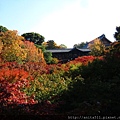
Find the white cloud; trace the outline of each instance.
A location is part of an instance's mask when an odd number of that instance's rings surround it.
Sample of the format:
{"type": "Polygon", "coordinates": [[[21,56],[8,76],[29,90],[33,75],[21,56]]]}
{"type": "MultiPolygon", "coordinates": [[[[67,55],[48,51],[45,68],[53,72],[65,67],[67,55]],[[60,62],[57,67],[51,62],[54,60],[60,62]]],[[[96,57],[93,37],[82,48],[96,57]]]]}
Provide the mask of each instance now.
{"type": "Polygon", "coordinates": [[[32,30],[41,34],[46,37],[46,41],[51,39],[55,41],[58,44],[64,44],[68,46],[68,47],[72,47],[73,45],[77,43],[89,41],[99,36],[104,33],[108,39],[112,39],[113,41],[113,38],[112,38],[115,31],[115,27],[120,25],[120,16],[118,12],[119,10],[119,0],[87,0],[86,3],[85,2],[83,6],[83,0],[75,0],[74,2],[69,4],[60,10],[50,14],[47,16],[42,20],[40,20],[32,30]]]}

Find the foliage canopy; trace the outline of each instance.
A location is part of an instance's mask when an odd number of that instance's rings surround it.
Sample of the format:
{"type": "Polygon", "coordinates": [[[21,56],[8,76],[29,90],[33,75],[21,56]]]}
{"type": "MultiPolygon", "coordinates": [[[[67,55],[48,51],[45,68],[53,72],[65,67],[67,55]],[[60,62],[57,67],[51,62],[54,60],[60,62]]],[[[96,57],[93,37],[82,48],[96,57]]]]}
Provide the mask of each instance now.
{"type": "Polygon", "coordinates": [[[44,41],[45,38],[41,35],[38,33],[31,32],[29,33],[25,33],[20,36],[23,36],[26,40],[30,40],[28,41],[35,43],[33,44],[41,45],[44,41]]]}

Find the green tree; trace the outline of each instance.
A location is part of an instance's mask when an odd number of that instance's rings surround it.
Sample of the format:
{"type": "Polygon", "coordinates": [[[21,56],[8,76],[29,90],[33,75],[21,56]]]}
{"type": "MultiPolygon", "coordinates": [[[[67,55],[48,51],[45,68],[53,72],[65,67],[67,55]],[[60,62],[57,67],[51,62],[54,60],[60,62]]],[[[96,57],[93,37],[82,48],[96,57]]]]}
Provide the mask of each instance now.
{"type": "Polygon", "coordinates": [[[20,36],[23,36],[26,40],[30,40],[28,41],[35,43],[33,44],[41,45],[44,41],[45,38],[41,35],[38,33],[31,32],[29,33],[25,33],[20,36]]]}
{"type": "Polygon", "coordinates": [[[63,44],[60,44],[60,48],[67,48],[67,46],[63,44]]]}
{"type": "Polygon", "coordinates": [[[116,27],[116,31],[118,32],[115,32],[114,37],[117,41],[120,41],[120,26],[118,27],[116,27]]]}
{"type": "Polygon", "coordinates": [[[80,42],[82,43],[76,44],[72,47],[82,48],[86,43],[84,42],[80,42]]]}
{"type": "Polygon", "coordinates": [[[55,46],[57,46],[55,42],[53,41],[55,40],[48,40],[46,46],[45,45],[46,49],[53,49],[58,48],[55,46]]]}
{"type": "Polygon", "coordinates": [[[39,45],[35,44],[36,47],[42,50],[43,54],[46,50],[46,49],[44,45],[39,45]]]}
{"type": "Polygon", "coordinates": [[[1,26],[0,26],[0,32],[5,32],[9,30],[5,27],[1,26]]]}
{"type": "Polygon", "coordinates": [[[51,63],[52,59],[52,53],[47,51],[46,50],[45,46],[43,45],[36,45],[36,47],[42,50],[44,57],[44,58],[47,64],[48,62],[48,64],[51,63]]]}
{"type": "Polygon", "coordinates": [[[43,42],[42,45],[45,46],[46,49],[56,49],[67,48],[67,46],[63,44],[57,45],[57,42],[56,44],[54,40],[48,40],[47,42],[43,42]]]}
{"type": "Polygon", "coordinates": [[[44,54],[44,58],[46,62],[47,63],[51,63],[51,62],[53,58],[52,57],[52,53],[50,52],[45,51],[44,54]]]}

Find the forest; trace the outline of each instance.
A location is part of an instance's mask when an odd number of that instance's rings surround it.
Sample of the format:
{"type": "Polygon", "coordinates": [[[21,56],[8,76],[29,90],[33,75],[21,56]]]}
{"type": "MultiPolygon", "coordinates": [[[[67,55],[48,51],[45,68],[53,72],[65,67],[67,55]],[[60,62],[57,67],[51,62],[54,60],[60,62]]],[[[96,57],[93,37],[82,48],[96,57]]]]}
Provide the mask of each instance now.
{"type": "Polygon", "coordinates": [[[8,30],[6,27],[0,26],[0,114],[5,120],[9,115],[18,120],[18,116],[22,115],[31,116],[44,117],[47,119],[55,119],[55,117],[59,119],[68,119],[68,116],[73,115],[85,116],[89,115],[94,116],[104,116],[108,115],[113,116],[120,114],[120,70],[120,27],[116,27],[116,31],[114,34],[116,41],[114,42],[107,48],[102,46],[101,43],[97,44],[96,43],[91,47],[91,51],[90,55],[86,56],[80,56],[66,63],[59,63],[57,58],[52,58],[52,54],[45,50],[50,47],[49,43],[52,43],[53,47],[61,48],[62,47],[67,47],[64,45],[59,46],[52,41],[44,42],[44,36],[37,34],[37,38],[35,34],[31,37],[27,37],[28,34],[24,34],[20,36],[16,30],[8,30]],[[35,36],[35,39],[32,37],[35,36]]]}

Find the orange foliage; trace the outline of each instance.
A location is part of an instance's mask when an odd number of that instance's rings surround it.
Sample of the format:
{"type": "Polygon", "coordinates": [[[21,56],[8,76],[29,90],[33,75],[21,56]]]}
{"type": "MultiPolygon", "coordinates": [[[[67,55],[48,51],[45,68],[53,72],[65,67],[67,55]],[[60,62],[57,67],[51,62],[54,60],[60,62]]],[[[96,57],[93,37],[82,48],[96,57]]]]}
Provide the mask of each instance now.
{"type": "MultiPolygon", "coordinates": [[[[0,81],[3,80],[10,80],[14,81],[15,79],[15,81],[19,80],[26,79],[29,77],[29,73],[25,71],[22,69],[17,69],[19,68],[13,69],[6,69],[2,68],[4,69],[0,69],[0,81]]],[[[33,78],[31,77],[30,77],[31,79],[33,78]]]]}
{"type": "Polygon", "coordinates": [[[38,101],[34,101],[34,99],[32,97],[28,96],[23,92],[21,90],[22,88],[26,88],[30,86],[31,79],[32,80],[33,80],[32,76],[29,75],[29,73],[21,69],[15,68],[17,69],[6,69],[2,68],[0,71],[0,83],[1,87],[0,94],[0,103],[5,105],[6,103],[6,105],[11,104],[34,104],[38,101]]]}
{"type": "Polygon", "coordinates": [[[45,62],[43,54],[41,49],[39,49],[35,46],[33,42],[28,41],[24,41],[24,45],[27,52],[27,56],[26,61],[33,62],[45,62]]]}
{"type": "Polygon", "coordinates": [[[45,63],[44,57],[42,52],[40,48],[39,50],[34,44],[34,43],[27,41],[25,41],[24,37],[18,35],[17,32],[18,31],[11,31],[9,30],[3,33],[1,31],[0,36],[0,53],[2,60],[11,62],[13,61],[20,62],[43,62],[45,63]]]}

